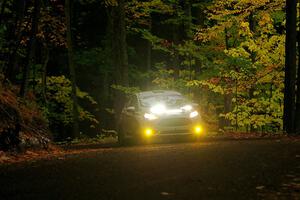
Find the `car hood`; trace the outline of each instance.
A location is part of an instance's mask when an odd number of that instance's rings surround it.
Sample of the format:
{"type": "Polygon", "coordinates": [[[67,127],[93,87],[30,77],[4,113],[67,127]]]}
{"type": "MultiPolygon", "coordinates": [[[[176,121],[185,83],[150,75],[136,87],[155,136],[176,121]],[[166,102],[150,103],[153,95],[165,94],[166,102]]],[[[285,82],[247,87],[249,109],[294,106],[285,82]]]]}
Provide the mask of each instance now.
{"type": "MultiPolygon", "coordinates": [[[[194,109],[192,110],[186,110],[182,108],[184,106],[178,106],[174,107],[168,107],[164,113],[158,115],[161,116],[165,116],[163,117],[172,116],[184,116],[188,115],[193,111],[194,111],[194,109]]],[[[141,108],[142,113],[151,113],[150,108],[152,107],[145,107],[141,108]]]]}

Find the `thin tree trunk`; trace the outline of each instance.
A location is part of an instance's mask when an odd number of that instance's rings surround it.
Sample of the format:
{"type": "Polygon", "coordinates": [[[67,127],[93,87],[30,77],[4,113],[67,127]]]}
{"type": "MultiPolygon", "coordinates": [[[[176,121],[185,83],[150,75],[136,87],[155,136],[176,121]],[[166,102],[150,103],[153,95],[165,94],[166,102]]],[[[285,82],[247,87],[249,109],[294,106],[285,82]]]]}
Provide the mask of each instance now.
{"type": "MultiPolygon", "coordinates": [[[[146,64],[147,68],[147,72],[150,73],[152,66],[152,45],[150,41],[147,41],[146,47],[147,49],[146,56],[147,54],[146,62],[147,62],[146,64]]],[[[150,78],[148,81],[147,79],[147,87],[150,87],[151,83],[151,82],[150,78]]]]}
{"type": "Polygon", "coordinates": [[[65,12],[67,31],[67,37],[68,57],[68,62],[70,74],[70,78],[72,86],[72,90],[71,95],[73,103],[72,115],[73,121],[73,138],[75,138],[79,136],[79,124],[78,126],[79,119],[78,121],[79,116],[78,105],[76,88],[76,80],[75,65],[73,55],[72,37],[71,26],[71,7],[70,0],[66,0],[65,3],[65,12]]]}
{"type": "MultiPolygon", "coordinates": [[[[226,114],[232,111],[232,92],[231,92],[226,93],[225,91],[224,98],[224,111],[223,109],[224,114],[226,114]]],[[[221,127],[219,128],[224,129],[227,125],[227,127],[230,126],[231,123],[230,120],[226,119],[227,118],[222,118],[220,123],[221,125],[221,127]]],[[[225,33],[225,46],[228,51],[229,48],[229,38],[227,29],[226,27],[224,31],[225,33]]],[[[229,87],[229,82],[228,85],[229,87]]]]}
{"type": "MultiPolygon", "coordinates": [[[[108,19],[107,23],[106,34],[107,41],[105,49],[108,51],[111,57],[112,58],[114,58],[113,46],[114,30],[113,8],[110,7],[106,9],[107,19],[108,19]]],[[[102,96],[106,97],[102,105],[102,107],[103,109],[109,107],[110,104],[111,106],[111,97],[113,96],[111,88],[111,83],[114,79],[114,77],[112,77],[112,73],[108,71],[105,71],[104,75],[103,86],[103,91],[98,95],[104,95],[102,96]]],[[[114,63],[114,59],[109,59],[111,60],[112,67],[114,63]]]]}
{"type": "Polygon", "coordinates": [[[284,131],[289,134],[291,134],[295,132],[295,89],[296,67],[296,48],[297,34],[296,29],[297,7],[296,9],[297,4],[297,0],[287,0],[286,3],[286,41],[285,48],[286,52],[285,67],[285,78],[284,101],[284,131]]]}
{"type": "MultiPolygon", "coordinates": [[[[296,116],[295,122],[296,128],[296,133],[299,134],[300,134],[300,32],[299,30],[297,35],[298,51],[298,62],[297,79],[297,83],[296,100],[296,112],[295,116],[296,116]]],[[[300,14],[300,7],[298,10],[300,14]]],[[[299,26],[298,28],[300,28],[299,26]]]]}
{"type": "MultiPolygon", "coordinates": [[[[113,77],[113,83],[119,85],[117,84],[122,84],[120,83],[121,77],[121,73],[119,67],[119,63],[120,57],[119,59],[118,36],[119,38],[118,29],[118,14],[117,7],[112,7],[111,10],[111,21],[110,19],[111,25],[111,33],[110,37],[111,41],[111,50],[112,64],[114,68],[113,77]]],[[[115,127],[119,126],[119,117],[121,106],[121,104],[119,100],[120,96],[120,92],[116,90],[113,91],[114,103],[113,107],[114,109],[114,115],[115,127]]]]}
{"type": "MultiPolygon", "coordinates": [[[[15,19],[14,22],[14,26],[10,27],[8,33],[7,40],[10,41],[9,50],[10,54],[8,57],[8,62],[4,74],[5,72],[5,78],[6,78],[13,82],[15,81],[15,69],[17,65],[18,61],[18,56],[17,52],[21,45],[22,32],[20,31],[21,27],[22,24],[25,23],[24,19],[24,15],[26,8],[26,1],[24,0],[21,1],[21,4],[19,0],[15,0],[14,2],[16,13],[15,19]]],[[[32,20],[27,20],[24,30],[28,30],[32,20]]]]}
{"type": "Polygon", "coordinates": [[[48,47],[46,45],[45,50],[45,59],[43,64],[42,81],[42,93],[44,101],[45,102],[47,102],[46,90],[47,88],[47,68],[49,60],[49,57],[50,55],[48,47]]]}
{"type": "MultiPolygon", "coordinates": [[[[147,71],[149,72],[151,69],[152,61],[151,63],[152,53],[152,44],[148,39],[147,42],[147,71]]],[[[152,27],[152,19],[150,19],[149,26],[149,30],[151,33],[152,27]]]]}
{"type": "Polygon", "coordinates": [[[128,86],[129,85],[128,80],[128,60],[126,34],[126,30],[125,17],[126,19],[125,10],[125,0],[120,0],[119,3],[120,21],[120,36],[121,42],[120,40],[121,62],[121,67],[123,84],[124,86],[128,86]]]}
{"type": "Polygon", "coordinates": [[[238,102],[238,81],[236,77],[235,84],[235,105],[236,109],[235,118],[235,129],[237,132],[238,128],[238,105],[239,107],[238,102]]]}
{"type": "Polygon", "coordinates": [[[152,43],[149,41],[147,41],[147,48],[146,46],[147,50],[147,60],[146,58],[147,62],[146,64],[147,68],[147,71],[150,72],[151,70],[152,62],[152,58],[151,60],[152,56],[152,43]]]}
{"type": "MultiPolygon", "coordinates": [[[[232,111],[232,93],[228,93],[224,95],[224,114],[226,114],[232,111]]],[[[230,120],[226,119],[224,119],[224,126],[228,126],[227,127],[231,125],[230,120]]]]}
{"type": "MultiPolygon", "coordinates": [[[[116,85],[129,86],[128,79],[128,65],[127,44],[126,40],[125,7],[125,0],[119,0],[117,7],[112,8],[112,23],[113,29],[112,44],[113,64],[115,68],[114,76],[116,85]]],[[[115,111],[115,121],[117,125],[121,110],[125,101],[125,96],[119,91],[115,91],[114,109],[115,111]]]]}
{"type": "Polygon", "coordinates": [[[189,38],[193,37],[192,28],[192,8],[191,8],[192,6],[190,0],[186,0],[184,3],[184,6],[185,14],[187,18],[186,22],[184,23],[185,35],[186,33],[185,37],[188,38],[189,38]]]}
{"type": "MultiPolygon", "coordinates": [[[[255,34],[256,26],[256,22],[254,18],[254,14],[252,11],[249,16],[249,25],[250,31],[254,34],[255,34]]],[[[250,85],[249,94],[249,99],[251,100],[254,96],[254,92],[256,87],[255,83],[254,83],[250,85]]],[[[256,53],[251,51],[250,51],[250,56],[252,64],[253,65],[255,65],[256,59],[256,53]]],[[[250,132],[253,132],[254,130],[253,124],[251,124],[250,127],[250,132]]],[[[251,114],[253,114],[252,112],[251,114]]]]}
{"type": "MultiPolygon", "coordinates": [[[[152,66],[152,44],[151,42],[147,40],[146,42],[147,42],[146,46],[147,50],[146,55],[146,60],[147,72],[150,73],[152,66]]],[[[150,19],[149,24],[149,30],[151,33],[152,27],[152,19],[150,19]]],[[[151,84],[151,80],[150,79],[146,81],[148,82],[146,83],[148,88],[149,88],[151,84]]]]}
{"type": "MultiPolygon", "coordinates": [[[[174,47],[172,49],[173,52],[171,53],[173,54],[172,57],[172,65],[173,65],[172,67],[174,71],[174,75],[173,75],[175,80],[179,78],[180,66],[180,62],[176,51],[174,47]]],[[[173,35],[172,33],[172,35],[174,44],[176,44],[177,46],[179,39],[179,30],[177,25],[173,25],[172,28],[173,35]]],[[[172,89],[174,89],[173,87],[172,89]]]]}
{"type": "Polygon", "coordinates": [[[35,0],[34,3],[34,10],[32,19],[31,32],[30,39],[28,44],[27,53],[26,64],[25,62],[23,73],[22,82],[20,90],[20,96],[23,97],[26,95],[28,87],[30,70],[31,65],[34,63],[35,50],[36,44],[36,36],[38,29],[38,25],[40,9],[40,0],[35,0]]]}

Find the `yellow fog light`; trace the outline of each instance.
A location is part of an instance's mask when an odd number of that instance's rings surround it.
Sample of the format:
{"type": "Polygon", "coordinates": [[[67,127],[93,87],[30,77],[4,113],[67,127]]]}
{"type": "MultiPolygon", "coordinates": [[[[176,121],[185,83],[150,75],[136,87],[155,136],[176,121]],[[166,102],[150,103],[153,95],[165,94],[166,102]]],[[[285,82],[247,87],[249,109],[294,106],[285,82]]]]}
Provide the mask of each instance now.
{"type": "Polygon", "coordinates": [[[194,128],[194,132],[197,134],[199,134],[203,132],[203,127],[201,126],[195,126],[194,128]]]}
{"type": "Polygon", "coordinates": [[[148,137],[152,136],[154,131],[152,130],[154,129],[148,128],[147,127],[144,131],[145,135],[148,137]]]}

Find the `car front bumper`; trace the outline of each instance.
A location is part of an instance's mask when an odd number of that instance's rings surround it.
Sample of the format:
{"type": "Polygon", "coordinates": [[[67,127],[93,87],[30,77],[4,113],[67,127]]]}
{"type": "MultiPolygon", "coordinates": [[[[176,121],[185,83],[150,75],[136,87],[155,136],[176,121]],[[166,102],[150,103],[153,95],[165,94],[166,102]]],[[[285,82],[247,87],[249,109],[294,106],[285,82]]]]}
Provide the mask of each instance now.
{"type": "Polygon", "coordinates": [[[175,117],[171,118],[162,118],[157,120],[149,121],[144,120],[141,124],[141,128],[140,133],[145,137],[155,137],[174,136],[184,136],[191,135],[200,136],[204,133],[204,128],[203,124],[200,119],[196,118],[197,119],[192,119],[184,117],[175,117]]]}

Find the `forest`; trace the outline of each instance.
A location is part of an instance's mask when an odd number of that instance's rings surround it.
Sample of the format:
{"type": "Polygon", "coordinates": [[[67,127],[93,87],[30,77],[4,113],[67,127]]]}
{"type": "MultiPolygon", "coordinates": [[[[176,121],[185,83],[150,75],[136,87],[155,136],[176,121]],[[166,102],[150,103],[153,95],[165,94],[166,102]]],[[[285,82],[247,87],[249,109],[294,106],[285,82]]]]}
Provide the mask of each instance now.
{"type": "MultiPolygon", "coordinates": [[[[300,75],[300,68],[297,60],[300,50],[297,35],[299,28],[299,5],[293,0],[126,0],[0,0],[0,141],[10,138],[10,146],[33,137],[45,142],[50,138],[56,141],[70,140],[82,137],[99,137],[110,134],[116,134],[116,122],[127,97],[136,92],[157,89],[167,89],[179,91],[187,96],[199,105],[201,115],[211,132],[263,132],[275,134],[285,133],[292,134],[300,132],[300,89],[300,84],[297,80],[300,75]]],[[[1,142],[2,148],[9,148],[5,142],[1,142]]]]}

